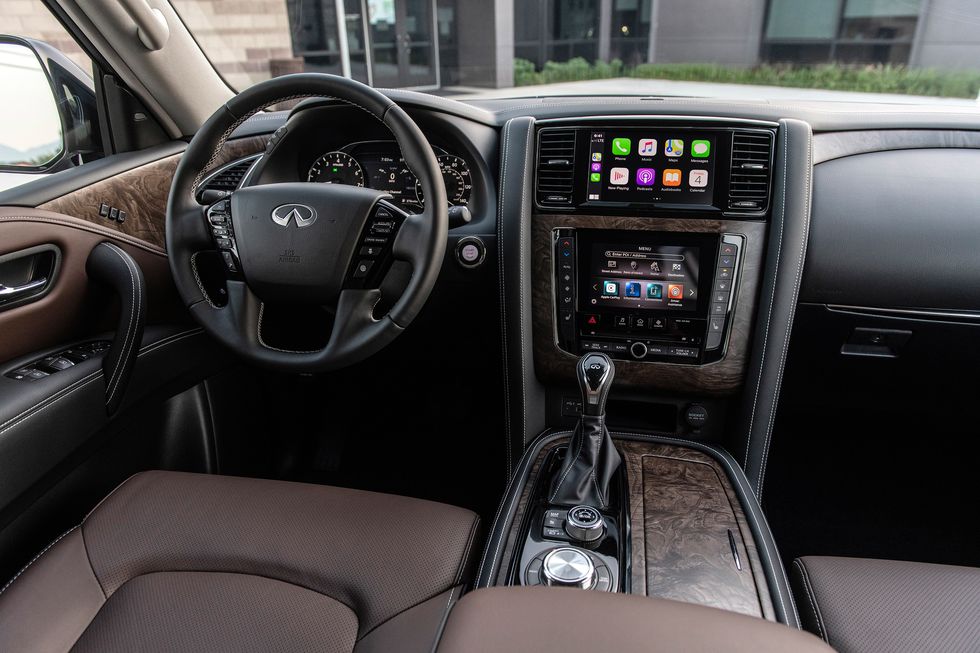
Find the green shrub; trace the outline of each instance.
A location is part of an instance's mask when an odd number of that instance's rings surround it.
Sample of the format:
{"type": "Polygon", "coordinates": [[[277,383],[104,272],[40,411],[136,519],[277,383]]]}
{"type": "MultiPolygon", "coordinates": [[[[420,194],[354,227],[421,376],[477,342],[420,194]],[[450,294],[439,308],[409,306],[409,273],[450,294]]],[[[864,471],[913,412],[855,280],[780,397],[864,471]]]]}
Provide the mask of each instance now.
{"type": "Polygon", "coordinates": [[[802,66],[783,64],[763,64],[752,67],[731,67],[714,64],[640,64],[634,67],[626,67],[619,59],[591,64],[581,57],[564,62],[547,62],[539,72],[529,60],[516,59],[514,65],[515,86],[619,77],[764,85],[850,91],[950,97],[975,98],[980,87],[980,70],[944,71],[887,65],[842,65],[826,64],[811,66],[802,66]]]}

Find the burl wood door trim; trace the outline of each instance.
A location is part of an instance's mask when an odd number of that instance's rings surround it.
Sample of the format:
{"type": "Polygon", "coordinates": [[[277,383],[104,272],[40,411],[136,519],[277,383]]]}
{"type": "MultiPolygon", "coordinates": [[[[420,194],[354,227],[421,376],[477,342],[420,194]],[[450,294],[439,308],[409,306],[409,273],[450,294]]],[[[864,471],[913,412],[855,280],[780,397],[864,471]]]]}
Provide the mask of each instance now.
{"type": "MultiPolygon", "coordinates": [[[[166,207],[174,173],[182,155],[175,154],[132,169],[77,190],[42,204],[38,208],[67,215],[97,224],[120,234],[133,237],[160,248],[165,247],[165,225],[166,207]],[[99,207],[103,203],[127,212],[127,218],[122,224],[99,215],[99,207]]],[[[266,137],[249,137],[226,142],[212,170],[231,161],[260,152],[265,148],[266,137]]]]}
{"type": "Polygon", "coordinates": [[[718,395],[731,395],[743,385],[749,359],[752,327],[762,280],[767,225],[763,222],[701,219],[636,218],[610,216],[537,214],[532,217],[532,317],[535,370],[540,380],[561,383],[574,383],[575,375],[574,369],[579,357],[560,350],[555,341],[556,326],[553,304],[552,230],[561,227],[642,231],[714,233],[732,233],[746,236],[727,352],[723,360],[699,366],[652,362],[616,361],[616,386],[718,395]]]}

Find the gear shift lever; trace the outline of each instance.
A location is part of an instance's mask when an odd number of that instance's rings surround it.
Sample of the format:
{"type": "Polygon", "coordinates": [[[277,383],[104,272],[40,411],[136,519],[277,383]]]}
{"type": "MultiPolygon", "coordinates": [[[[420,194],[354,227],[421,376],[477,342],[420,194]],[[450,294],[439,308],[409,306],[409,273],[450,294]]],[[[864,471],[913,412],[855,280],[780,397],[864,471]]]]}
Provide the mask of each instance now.
{"type": "Polygon", "coordinates": [[[578,363],[576,369],[582,396],[582,416],[572,436],[560,470],[553,480],[549,497],[551,504],[588,505],[604,509],[609,504],[611,479],[621,463],[621,457],[616,450],[605,424],[605,406],[615,373],[614,363],[607,355],[599,353],[589,353],[582,357],[578,363]]]}
{"type": "Polygon", "coordinates": [[[577,364],[576,369],[583,400],[583,414],[591,416],[605,416],[605,406],[615,373],[615,368],[611,359],[603,353],[591,353],[582,357],[577,364]]]}

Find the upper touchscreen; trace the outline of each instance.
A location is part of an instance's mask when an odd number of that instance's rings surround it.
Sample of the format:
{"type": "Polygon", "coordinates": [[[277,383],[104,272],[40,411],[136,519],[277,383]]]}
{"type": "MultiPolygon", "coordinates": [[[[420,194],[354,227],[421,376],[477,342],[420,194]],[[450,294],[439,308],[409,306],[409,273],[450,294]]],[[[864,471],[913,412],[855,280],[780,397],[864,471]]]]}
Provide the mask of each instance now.
{"type": "Polygon", "coordinates": [[[586,202],[610,202],[631,205],[672,204],[711,205],[713,198],[716,146],[716,133],[700,133],[687,130],[653,129],[607,129],[591,131],[587,172],[579,173],[588,175],[586,202]]]}

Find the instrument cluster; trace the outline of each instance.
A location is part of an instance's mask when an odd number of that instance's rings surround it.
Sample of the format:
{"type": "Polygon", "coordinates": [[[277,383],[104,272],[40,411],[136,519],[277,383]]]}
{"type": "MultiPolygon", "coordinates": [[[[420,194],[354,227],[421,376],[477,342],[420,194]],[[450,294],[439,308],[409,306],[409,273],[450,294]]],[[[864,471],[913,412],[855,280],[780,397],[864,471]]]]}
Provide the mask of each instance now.
{"type": "MultiPolygon", "coordinates": [[[[372,188],[390,193],[395,203],[408,212],[420,213],[424,206],[424,197],[419,181],[406,165],[398,146],[394,141],[364,141],[349,144],[321,155],[310,166],[306,181],[324,183],[338,183],[372,188]]],[[[467,205],[472,189],[472,180],[469,166],[464,159],[433,146],[446,188],[449,205],[467,205]]]]}

